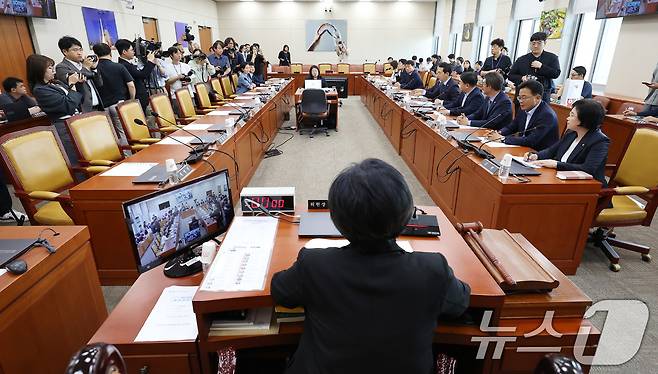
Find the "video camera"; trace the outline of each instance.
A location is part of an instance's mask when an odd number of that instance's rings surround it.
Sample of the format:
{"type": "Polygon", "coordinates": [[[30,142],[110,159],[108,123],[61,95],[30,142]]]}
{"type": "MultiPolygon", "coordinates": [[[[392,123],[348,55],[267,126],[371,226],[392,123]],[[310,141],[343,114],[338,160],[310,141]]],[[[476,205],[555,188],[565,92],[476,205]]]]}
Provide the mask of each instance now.
{"type": "Polygon", "coordinates": [[[155,57],[158,58],[164,57],[168,57],[168,53],[160,50],[162,46],[162,42],[156,42],[137,37],[133,42],[135,51],[135,55],[142,61],[146,61],[148,53],[155,52],[155,57]]]}
{"type": "Polygon", "coordinates": [[[192,30],[190,26],[185,26],[185,32],[182,38],[183,41],[190,42],[194,41],[195,39],[194,35],[191,34],[191,30],[192,30]]]}

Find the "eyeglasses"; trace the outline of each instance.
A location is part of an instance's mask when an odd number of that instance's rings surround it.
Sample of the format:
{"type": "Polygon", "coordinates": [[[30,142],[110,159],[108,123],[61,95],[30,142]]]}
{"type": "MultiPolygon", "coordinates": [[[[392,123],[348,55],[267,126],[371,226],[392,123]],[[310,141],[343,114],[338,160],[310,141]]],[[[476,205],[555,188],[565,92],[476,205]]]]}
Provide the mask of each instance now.
{"type": "Polygon", "coordinates": [[[517,97],[519,101],[525,101],[530,99],[534,97],[532,96],[519,96],[517,97]]]}
{"type": "Polygon", "coordinates": [[[73,48],[69,48],[68,50],[74,52],[79,52],[83,51],[83,48],[81,47],[71,47],[73,48]]]}

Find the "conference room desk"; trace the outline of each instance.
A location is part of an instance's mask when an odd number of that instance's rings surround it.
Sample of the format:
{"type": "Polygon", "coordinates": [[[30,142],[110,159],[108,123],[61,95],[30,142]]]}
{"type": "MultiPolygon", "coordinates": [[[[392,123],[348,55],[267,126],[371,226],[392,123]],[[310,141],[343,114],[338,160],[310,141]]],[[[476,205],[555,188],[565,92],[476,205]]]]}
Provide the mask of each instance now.
{"type": "MultiPolygon", "coordinates": [[[[468,323],[461,321],[440,322],[435,332],[435,344],[449,352],[456,352],[469,373],[527,373],[533,369],[544,353],[540,352],[518,352],[518,347],[557,347],[562,354],[573,357],[577,333],[581,327],[593,327],[582,315],[591,304],[591,300],[554,266],[538,252],[533,253],[543,265],[561,284],[551,292],[507,295],[503,292],[452,225],[450,221],[438,207],[420,207],[429,214],[437,215],[442,234],[440,239],[401,236],[400,240],[409,240],[415,251],[440,252],[446,257],[456,276],[469,284],[472,291],[469,310],[475,321],[468,323]],[[475,360],[479,341],[472,341],[472,337],[481,338],[508,337],[501,359],[494,359],[491,347],[483,360],[475,360]],[[488,326],[517,327],[513,332],[485,332],[478,328],[483,311],[492,311],[492,316],[488,326]],[[546,331],[529,334],[541,325],[546,311],[555,311],[551,324],[563,337],[552,336],[546,331]]],[[[199,332],[197,340],[169,342],[138,343],[134,340],[164,288],[173,285],[198,285],[201,281],[201,275],[177,279],[166,278],[162,272],[162,266],[141,275],[123,299],[90,341],[115,344],[127,359],[129,373],[134,373],[147,365],[152,372],[173,373],[210,373],[216,359],[212,353],[225,348],[239,349],[288,346],[297,344],[303,329],[303,323],[280,323],[279,333],[272,335],[230,336],[216,337],[208,335],[212,319],[211,314],[219,311],[272,306],[273,302],[270,293],[270,281],[274,274],[289,267],[295,260],[298,252],[308,239],[297,236],[299,226],[280,220],[267,276],[264,290],[245,292],[211,292],[197,291],[193,301],[199,332]]],[[[586,355],[594,355],[600,334],[595,328],[583,348],[586,355]]]]}
{"type": "MultiPolygon", "coordinates": [[[[329,106],[329,116],[325,121],[325,125],[330,129],[338,130],[338,121],[339,113],[338,115],[339,101],[338,93],[335,89],[331,90],[325,91],[327,98],[329,106]]],[[[301,119],[301,110],[302,94],[305,89],[302,87],[298,87],[295,92],[295,100],[296,118],[297,130],[301,129],[300,125],[301,119]]]]}
{"type": "MultiPolygon", "coordinates": [[[[564,273],[575,274],[582,257],[595,209],[601,183],[594,180],[557,180],[555,170],[543,168],[540,176],[529,177],[530,183],[521,183],[511,176],[504,182],[481,166],[482,159],[473,155],[463,156],[462,152],[456,149],[456,143],[445,139],[423,121],[402,108],[371,83],[365,80],[366,88],[362,100],[393,145],[435,202],[446,213],[453,223],[479,221],[487,228],[507,229],[522,234],[564,273]],[[446,175],[446,170],[452,165],[453,174],[446,175]]],[[[487,145],[483,147],[499,159],[506,153],[521,156],[530,149],[525,147],[492,148],[487,145]]],[[[482,135],[488,130],[480,130],[473,135],[482,135]]]]}
{"type": "Polygon", "coordinates": [[[41,226],[24,226],[20,227],[0,227],[0,239],[28,239],[45,238],[58,250],[50,255],[44,247],[34,247],[20,257],[28,263],[28,271],[21,275],[7,273],[0,275],[0,357],[0,373],[45,373],[60,374],[64,372],[72,355],[83,346],[108,316],[95,266],[87,228],[79,226],[52,226],[60,234],[56,236],[49,230],[41,232],[47,227],[41,226]]]}
{"type": "MultiPolygon", "coordinates": [[[[89,226],[94,254],[101,284],[106,285],[130,285],[138,276],[135,260],[122,210],[122,203],[161,189],[155,184],[132,184],[133,177],[105,176],[98,174],[70,189],[76,224],[89,226]]],[[[201,176],[211,171],[209,163],[213,164],[216,170],[228,169],[233,202],[238,201],[240,189],[248,184],[263,156],[266,149],[270,146],[279,127],[284,122],[284,113],[289,112],[293,104],[293,86],[289,81],[285,86],[242,126],[221,145],[214,144],[211,148],[216,148],[231,155],[237,161],[237,170],[232,159],[221,152],[211,152],[206,158],[207,162],[199,162],[191,166],[193,170],[186,180],[201,176]]],[[[155,162],[163,164],[166,159],[173,158],[179,163],[188,156],[189,148],[180,144],[155,144],[127,158],[124,162],[155,162]]],[[[197,120],[193,124],[223,124],[231,116],[204,115],[197,120]]],[[[171,135],[182,137],[191,137],[186,132],[179,130],[171,135]]],[[[191,130],[198,135],[211,134],[204,130],[191,130]]],[[[249,103],[254,99],[245,99],[233,101],[249,103]]],[[[224,110],[236,110],[227,106],[224,110]]]]}
{"type": "MultiPolygon", "coordinates": [[[[347,90],[349,96],[357,95],[361,95],[362,85],[358,85],[356,78],[364,75],[364,72],[361,71],[357,72],[350,72],[346,74],[333,72],[322,74],[322,77],[327,78],[343,78],[347,80],[347,90]]],[[[295,88],[304,88],[304,82],[308,77],[309,73],[306,71],[301,73],[292,73],[272,72],[267,74],[268,77],[273,78],[293,78],[295,88]]]]}

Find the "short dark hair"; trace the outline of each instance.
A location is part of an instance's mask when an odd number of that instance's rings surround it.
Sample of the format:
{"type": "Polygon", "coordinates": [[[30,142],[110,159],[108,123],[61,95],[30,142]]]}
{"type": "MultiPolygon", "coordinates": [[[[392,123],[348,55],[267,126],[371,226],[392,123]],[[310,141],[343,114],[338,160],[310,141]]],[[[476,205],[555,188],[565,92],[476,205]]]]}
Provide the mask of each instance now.
{"type": "Polygon", "coordinates": [[[441,68],[443,72],[447,74],[451,74],[453,70],[451,64],[447,62],[441,62],[438,66],[438,68],[441,68]]]}
{"type": "Polygon", "coordinates": [[[7,93],[11,92],[11,90],[17,87],[18,83],[23,83],[23,80],[19,78],[13,77],[9,77],[4,80],[2,84],[4,92],[7,93]]]}
{"type": "Polygon", "coordinates": [[[458,56],[456,60],[461,62],[462,63],[464,62],[464,58],[460,56],[459,58],[458,56]]]}
{"type": "Polygon", "coordinates": [[[404,63],[406,65],[413,65],[411,66],[415,65],[415,62],[412,60],[405,60],[404,63]]]}
{"type": "Polygon", "coordinates": [[[495,38],[497,39],[492,40],[490,44],[492,46],[496,45],[500,47],[501,49],[505,47],[504,42],[504,40],[500,38],[495,38]]]}
{"type": "Polygon", "coordinates": [[[455,55],[451,53],[451,54],[448,55],[448,59],[454,59],[455,57],[455,55]]]}
{"type": "Polygon", "coordinates": [[[419,62],[421,63],[425,60],[422,58],[423,57],[419,58],[419,62]]]}
{"type": "Polygon", "coordinates": [[[334,180],[329,190],[328,201],[332,221],[341,234],[351,242],[368,244],[383,240],[393,239],[399,235],[405,227],[412,215],[414,210],[413,197],[405,180],[400,172],[382,160],[376,159],[366,159],[343,170],[334,180]]]}
{"type": "Polygon", "coordinates": [[[482,66],[483,62],[479,60],[474,63],[477,64],[481,66],[482,66]]]}
{"type": "Polygon", "coordinates": [[[434,54],[430,57],[434,58],[438,59],[436,60],[440,59],[440,56],[438,54],[434,54]]]}
{"type": "Polygon", "coordinates": [[[398,61],[394,60],[390,62],[390,64],[393,69],[397,69],[398,67],[398,61]]]}
{"type": "Polygon", "coordinates": [[[399,63],[403,65],[406,64],[406,59],[402,59],[402,57],[399,61],[399,63]]]}
{"type": "Polygon", "coordinates": [[[65,36],[61,38],[60,38],[58,42],[58,46],[60,50],[60,51],[67,50],[74,46],[74,45],[78,46],[82,48],[82,45],[80,41],[73,37],[69,36],[65,36]]]}
{"type": "Polygon", "coordinates": [[[543,84],[533,79],[529,80],[527,80],[521,83],[518,87],[519,91],[524,88],[528,89],[533,95],[538,96],[542,96],[544,91],[544,89],[543,84]]]}
{"type": "Polygon", "coordinates": [[[531,36],[530,40],[531,42],[534,41],[546,41],[548,36],[547,35],[545,32],[536,32],[531,36]]]}
{"type": "Polygon", "coordinates": [[[92,49],[95,54],[100,57],[105,56],[111,55],[111,47],[104,43],[98,43],[93,46],[92,49]]]}
{"type": "Polygon", "coordinates": [[[412,55],[412,60],[416,60],[417,58],[418,57],[414,55],[413,57],[412,55]]]}
{"type": "Polygon", "coordinates": [[[465,72],[460,75],[461,80],[464,84],[468,84],[470,86],[476,86],[478,82],[477,74],[474,72],[465,72]]]}
{"type": "Polygon", "coordinates": [[[579,75],[585,77],[587,71],[585,67],[581,66],[577,66],[572,69],[573,70],[579,75]]]}
{"type": "Polygon", "coordinates": [[[167,51],[167,54],[170,56],[176,53],[178,53],[181,51],[175,46],[171,46],[173,47],[169,47],[167,51]]]}
{"type": "Polygon", "coordinates": [[[587,128],[589,130],[594,130],[600,127],[605,117],[605,110],[601,104],[597,101],[592,99],[582,99],[575,102],[572,106],[576,111],[578,120],[580,121],[580,126],[587,128]]]}
{"type": "Polygon", "coordinates": [[[120,55],[125,51],[129,50],[133,45],[132,42],[126,39],[120,39],[116,41],[115,46],[117,51],[120,55]]]}
{"type": "Polygon", "coordinates": [[[505,80],[501,74],[497,72],[489,72],[491,73],[487,73],[484,77],[486,87],[487,86],[497,91],[499,91],[503,89],[503,87],[505,80]]]}
{"type": "Polygon", "coordinates": [[[54,66],[55,64],[54,60],[46,56],[37,54],[33,54],[28,56],[26,60],[26,67],[27,77],[31,90],[38,83],[43,84],[46,70],[50,66],[54,66]]]}
{"type": "Polygon", "coordinates": [[[211,49],[215,50],[219,48],[223,48],[224,46],[223,42],[220,40],[216,40],[211,47],[211,49]]]}

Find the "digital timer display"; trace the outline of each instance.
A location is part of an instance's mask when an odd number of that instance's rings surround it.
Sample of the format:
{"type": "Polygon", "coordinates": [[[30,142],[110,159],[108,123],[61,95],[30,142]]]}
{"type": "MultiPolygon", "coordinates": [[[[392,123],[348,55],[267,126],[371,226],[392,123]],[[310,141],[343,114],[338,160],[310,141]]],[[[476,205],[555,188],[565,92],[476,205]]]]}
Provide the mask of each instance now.
{"type": "Polygon", "coordinates": [[[270,211],[277,212],[294,212],[294,196],[241,196],[241,208],[243,212],[249,212],[258,210],[257,204],[259,204],[264,208],[270,211]],[[249,203],[245,201],[245,198],[251,200],[256,203],[249,203]]]}

